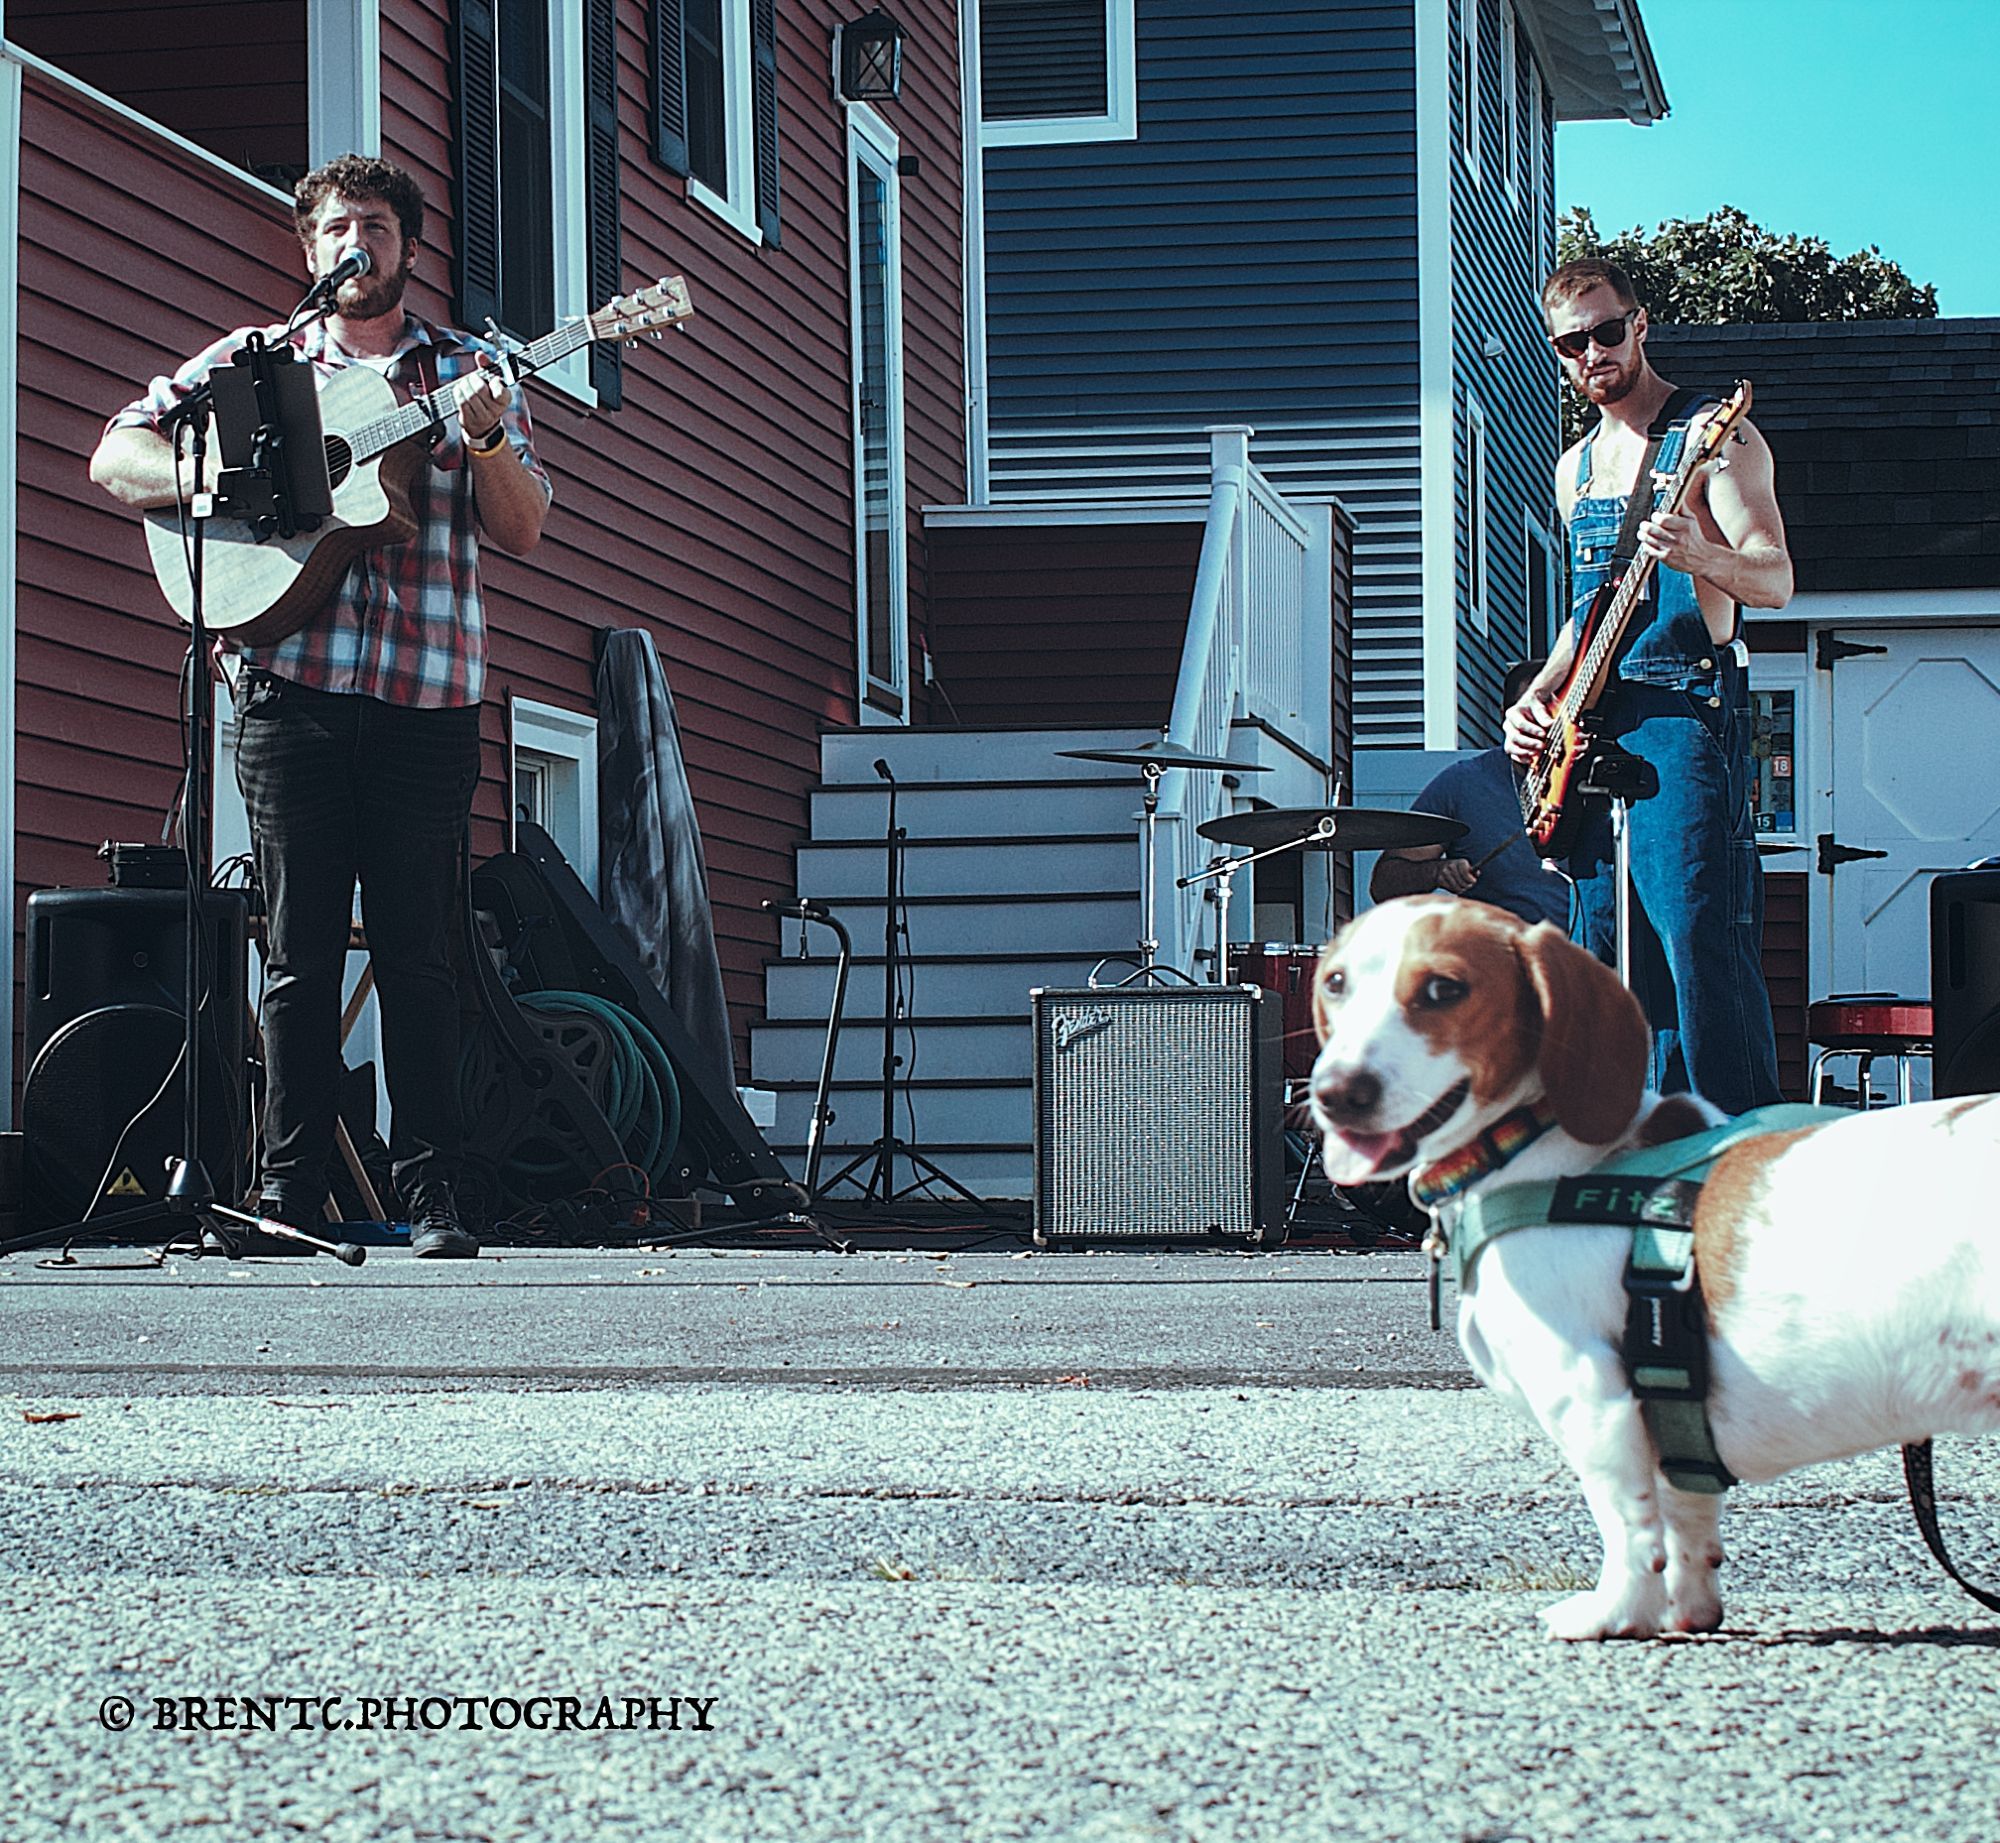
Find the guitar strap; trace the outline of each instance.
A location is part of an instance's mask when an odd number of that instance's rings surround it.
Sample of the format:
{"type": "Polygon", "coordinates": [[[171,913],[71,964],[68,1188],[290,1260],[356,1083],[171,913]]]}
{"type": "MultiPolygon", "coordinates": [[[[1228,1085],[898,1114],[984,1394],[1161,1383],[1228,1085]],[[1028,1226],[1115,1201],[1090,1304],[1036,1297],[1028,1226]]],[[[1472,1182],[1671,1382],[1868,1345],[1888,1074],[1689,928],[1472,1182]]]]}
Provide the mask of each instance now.
{"type": "Polygon", "coordinates": [[[1626,516],[1612,556],[1612,568],[1622,573],[1637,556],[1637,529],[1657,506],[1659,494],[1650,484],[1660,449],[1676,423],[1686,419],[1698,405],[1714,400],[1712,393],[1684,385],[1673,392],[1648,430],[1648,442],[1633,491],[1629,497],[1626,516]]]}

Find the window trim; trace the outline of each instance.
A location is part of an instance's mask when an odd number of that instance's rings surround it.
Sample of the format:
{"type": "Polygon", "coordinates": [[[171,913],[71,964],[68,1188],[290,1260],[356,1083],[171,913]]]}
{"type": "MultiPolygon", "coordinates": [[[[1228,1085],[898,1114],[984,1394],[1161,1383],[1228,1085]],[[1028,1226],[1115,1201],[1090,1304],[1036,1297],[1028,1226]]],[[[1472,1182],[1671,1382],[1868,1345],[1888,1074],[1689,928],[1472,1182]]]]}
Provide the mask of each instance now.
{"type": "Polygon", "coordinates": [[[910,714],[908,536],[909,501],[902,295],[901,205],[898,166],[900,143],[896,133],[871,106],[857,103],[846,110],[847,254],[850,324],[850,417],[853,482],[852,519],[856,605],[857,709],[861,723],[907,723],[910,714]],[[887,386],[891,400],[887,420],[894,434],[888,448],[891,500],[896,512],[889,527],[891,606],[887,611],[868,608],[865,510],[862,486],[866,462],[860,397],[862,376],[858,167],[866,156],[887,185],[889,289],[885,301],[887,386]],[[890,619],[892,677],[879,679],[869,668],[874,622],[890,619]]]}
{"type": "Polygon", "coordinates": [[[1480,103],[1481,65],[1480,28],[1481,0],[1460,0],[1460,86],[1463,104],[1460,147],[1461,159],[1475,187],[1482,184],[1481,155],[1483,128],[1480,103]]]}
{"type": "MultiPolygon", "coordinates": [[[[588,67],[584,0],[559,0],[549,7],[553,296],[556,324],[589,314],[595,304],[590,301],[590,214],[587,136],[588,120],[588,67]]],[[[589,408],[599,401],[590,377],[590,348],[586,345],[537,374],[589,408]]],[[[527,337],[536,339],[554,328],[534,330],[527,337]]]]}
{"type": "MultiPolygon", "coordinates": [[[[592,714],[568,710],[509,692],[507,702],[510,745],[506,796],[510,838],[518,806],[518,774],[524,754],[554,764],[568,764],[573,770],[577,817],[576,851],[570,862],[580,881],[595,898],[599,885],[599,847],[598,718],[592,714]]],[[[568,840],[556,839],[568,856],[568,840]]],[[[555,837],[554,827],[544,827],[555,837]]]]}
{"type": "Polygon", "coordinates": [[[1559,604],[1560,585],[1557,567],[1557,547],[1553,535],[1530,512],[1523,515],[1524,545],[1523,555],[1532,570],[1537,553],[1543,582],[1547,633],[1538,636],[1533,630],[1531,618],[1533,599],[1524,583],[1523,622],[1526,645],[1524,657],[1549,656],[1566,624],[1566,611],[1559,604]]]}
{"type": "Polygon", "coordinates": [[[1487,532],[1489,508],[1487,417],[1477,396],[1469,388],[1466,394],[1467,416],[1467,606],[1476,632],[1483,636],[1491,634],[1491,584],[1487,532]]]}
{"type": "Polygon", "coordinates": [[[1518,208],[1521,196],[1518,171],[1523,147],[1519,101],[1520,66],[1517,18],[1512,0],[1500,0],[1501,10],[1502,153],[1503,183],[1509,203],[1518,208]]]}
{"type": "Polygon", "coordinates": [[[981,102],[980,139],[983,147],[1004,147],[1106,143],[1138,139],[1135,0],[1104,0],[1106,24],[1106,74],[1107,108],[1103,115],[1020,117],[997,121],[986,120],[981,102]]]}
{"type": "Polygon", "coordinates": [[[727,194],[716,191],[690,171],[686,180],[688,197],[714,214],[756,246],[765,241],[758,219],[757,162],[753,83],[754,57],[751,0],[722,0],[723,74],[723,131],[730,182],[727,194]]]}

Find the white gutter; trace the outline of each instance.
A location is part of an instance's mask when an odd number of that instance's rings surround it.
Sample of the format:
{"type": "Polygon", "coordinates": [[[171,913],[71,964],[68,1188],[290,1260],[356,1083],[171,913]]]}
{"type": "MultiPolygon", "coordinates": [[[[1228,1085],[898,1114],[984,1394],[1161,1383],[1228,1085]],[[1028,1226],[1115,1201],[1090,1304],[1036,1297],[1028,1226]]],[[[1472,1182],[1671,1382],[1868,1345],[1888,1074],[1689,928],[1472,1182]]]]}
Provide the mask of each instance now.
{"type": "Polygon", "coordinates": [[[1455,479],[1455,393],[1453,371],[1452,227],[1451,208],[1450,31],[1446,0],[1417,0],[1415,10],[1418,288],[1419,292],[1419,414],[1422,652],[1425,748],[1455,749],[1458,729],[1455,479]]]}
{"type": "Polygon", "coordinates": [[[962,207],[965,442],[965,495],[971,506],[985,506],[990,500],[990,456],[984,220],[984,178],[981,113],[980,0],[961,0],[958,14],[963,156],[962,207]]]}

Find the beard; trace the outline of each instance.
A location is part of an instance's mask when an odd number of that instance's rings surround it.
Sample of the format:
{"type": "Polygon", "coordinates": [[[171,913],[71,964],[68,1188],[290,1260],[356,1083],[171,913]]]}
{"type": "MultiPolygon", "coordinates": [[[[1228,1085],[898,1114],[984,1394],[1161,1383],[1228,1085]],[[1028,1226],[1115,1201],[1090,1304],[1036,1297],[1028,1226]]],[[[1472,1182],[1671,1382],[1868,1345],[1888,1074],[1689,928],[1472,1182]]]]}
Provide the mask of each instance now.
{"type": "Polygon", "coordinates": [[[1585,401],[1600,408],[1620,401],[1629,396],[1638,384],[1642,367],[1636,350],[1629,361],[1620,365],[1615,371],[1578,380],[1578,388],[1585,401]]]}
{"type": "Polygon", "coordinates": [[[383,317],[400,309],[409,277],[409,265],[400,258],[395,268],[389,271],[374,271],[343,284],[335,297],[337,314],[348,320],[368,320],[383,317]]]}

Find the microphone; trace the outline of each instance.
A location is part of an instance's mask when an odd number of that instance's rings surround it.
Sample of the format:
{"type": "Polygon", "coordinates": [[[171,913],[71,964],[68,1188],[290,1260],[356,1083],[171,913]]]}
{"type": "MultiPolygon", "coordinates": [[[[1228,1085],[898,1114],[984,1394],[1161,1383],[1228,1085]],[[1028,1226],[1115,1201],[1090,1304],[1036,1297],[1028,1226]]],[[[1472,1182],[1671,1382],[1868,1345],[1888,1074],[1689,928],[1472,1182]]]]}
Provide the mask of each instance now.
{"type": "Polygon", "coordinates": [[[313,294],[321,297],[332,296],[347,280],[360,278],[370,273],[374,265],[368,250],[357,246],[339,260],[331,270],[314,284],[313,294]]]}
{"type": "Polygon", "coordinates": [[[878,758],[872,763],[873,771],[886,782],[894,786],[894,777],[886,760],[882,758],[878,758]]]}

